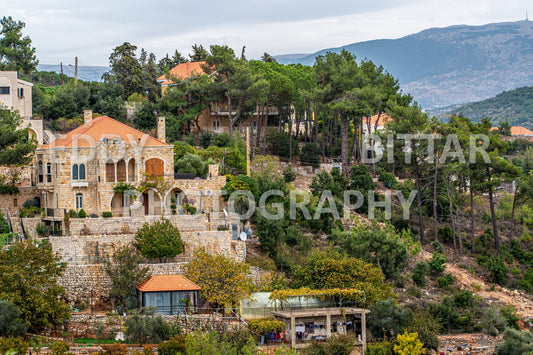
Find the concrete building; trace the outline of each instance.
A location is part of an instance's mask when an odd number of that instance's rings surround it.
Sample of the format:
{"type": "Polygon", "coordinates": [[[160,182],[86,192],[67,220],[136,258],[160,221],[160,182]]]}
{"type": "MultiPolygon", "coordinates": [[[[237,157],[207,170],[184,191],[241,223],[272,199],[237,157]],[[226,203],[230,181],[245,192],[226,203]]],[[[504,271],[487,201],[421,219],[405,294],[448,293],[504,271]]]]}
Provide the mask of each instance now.
{"type": "Polygon", "coordinates": [[[33,84],[24,80],[18,78],[18,73],[15,71],[0,71],[0,105],[4,106],[10,109],[18,111],[22,118],[29,119],[32,117],[32,88],[33,84]]]}

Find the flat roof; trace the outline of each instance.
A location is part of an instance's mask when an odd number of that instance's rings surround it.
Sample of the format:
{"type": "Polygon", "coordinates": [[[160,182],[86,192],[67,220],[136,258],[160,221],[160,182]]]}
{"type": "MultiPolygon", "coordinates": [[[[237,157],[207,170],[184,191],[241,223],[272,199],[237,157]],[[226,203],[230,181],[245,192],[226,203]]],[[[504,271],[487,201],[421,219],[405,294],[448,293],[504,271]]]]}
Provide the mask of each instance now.
{"type": "Polygon", "coordinates": [[[298,318],[303,317],[326,316],[329,315],[358,314],[367,314],[371,312],[367,309],[347,307],[349,308],[338,307],[340,308],[331,308],[309,309],[292,310],[282,311],[274,311],[270,313],[275,316],[283,318],[290,318],[294,317],[298,318]],[[343,312],[341,312],[341,308],[343,308],[343,312]]]}

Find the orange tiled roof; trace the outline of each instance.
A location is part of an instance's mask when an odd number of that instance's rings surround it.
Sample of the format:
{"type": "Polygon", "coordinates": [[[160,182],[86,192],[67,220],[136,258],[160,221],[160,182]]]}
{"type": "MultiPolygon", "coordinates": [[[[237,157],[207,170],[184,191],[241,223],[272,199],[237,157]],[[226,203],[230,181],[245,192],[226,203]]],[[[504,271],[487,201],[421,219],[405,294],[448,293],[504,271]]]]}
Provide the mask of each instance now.
{"type": "Polygon", "coordinates": [[[512,126],[511,129],[511,135],[533,135],[533,131],[530,130],[526,128],[519,126],[512,126]]]}
{"type": "Polygon", "coordinates": [[[367,125],[368,120],[370,119],[370,123],[372,127],[376,124],[376,120],[377,122],[379,116],[379,121],[377,126],[383,126],[387,123],[392,120],[389,114],[385,113],[380,114],[382,115],[377,114],[372,116],[369,118],[367,117],[363,118],[363,125],[367,125]]]}
{"type": "MultiPolygon", "coordinates": [[[[198,62],[189,62],[181,63],[176,66],[170,70],[170,74],[171,78],[176,78],[180,80],[184,80],[190,77],[194,76],[198,76],[204,74],[203,68],[201,67],[207,63],[203,61],[198,62]]],[[[161,82],[161,85],[167,85],[172,83],[172,80],[167,78],[166,74],[161,75],[156,81],[161,82]]]]}
{"type": "Polygon", "coordinates": [[[87,127],[83,124],[52,142],[41,147],[40,149],[48,149],[58,147],[66,148],[77,147],[83,148],[86,147],[94,147],[96,143],[102,138],[113,139],[118,138],[126,142],[135,141],[139,141],[145,146],[165,146],[168,145],[156,139],[125,124],[115,120],[107,116],[101,116],[93,119],[91,125],[87,127]]]}
{"type": "MultiPolygon", "coordinates": [[[[521,126],[512,126],[510,129],[510,131],[512,136],[519,135],[533,135],[533,131],[521,126]]],[[[499,127],[492,127],[488,130],[491,131],[498,131],[499,129],[499,127]]]]}
{"type": "Polygon", "coordinates": [[[144,292],[169,291],[181,291],[202,290],[199,286],[195,284],[184,276],[179,274],[174,275],[155,275],[137,287],[137,290],[144,292]]]}

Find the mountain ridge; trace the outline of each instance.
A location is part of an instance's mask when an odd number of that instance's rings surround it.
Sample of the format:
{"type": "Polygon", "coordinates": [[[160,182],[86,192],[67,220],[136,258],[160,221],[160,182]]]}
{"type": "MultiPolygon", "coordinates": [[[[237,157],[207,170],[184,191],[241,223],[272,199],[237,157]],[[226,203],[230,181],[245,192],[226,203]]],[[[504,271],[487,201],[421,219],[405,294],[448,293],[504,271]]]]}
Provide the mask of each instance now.
{"type": "Polygon", "coordinates": [[[459,25],[428,29],[396,39],[380,39],[354,43],[339,47],[324,49],[304,57],[290,60],[290,55],[274,56],[281,63],[286,64],[298,62],[308,65],[313,65],[316,56],[324,54],[328,51],[337,52],[346,49],[354,54],[360,59],[367,58],[382,66],[398,79],[404,91],[412,94],[423,107],[429,109],[482,100],[496,95],[501,92],[523,86],[533,85],[533,22],[526,20],[521,21],[494,23],[479,26],[459,25]]]}

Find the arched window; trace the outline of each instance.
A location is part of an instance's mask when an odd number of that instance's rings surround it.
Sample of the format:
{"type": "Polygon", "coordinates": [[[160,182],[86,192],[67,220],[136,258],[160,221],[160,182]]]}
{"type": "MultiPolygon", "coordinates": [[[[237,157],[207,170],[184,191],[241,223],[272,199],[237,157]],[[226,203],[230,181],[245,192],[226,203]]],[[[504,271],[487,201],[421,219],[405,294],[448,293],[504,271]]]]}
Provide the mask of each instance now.
{"type": "Polygon", "coordinates": [[[72,167],[72,180],[78,180],[78,165],[76,164],[75,163],[72,167]]]}
{"type": "Polygon", "coordinates": [[[84,164],[80,164],[79,167],[79,179],[81,180],[85,180],[86,176],[85,178],[85,166],[84,164]]]}
{"type": "Polygon", "coordinates": [[[82,209],[83,207],[83,194],[81,193],[77,193],[76,196],[76,208],[78,209],[82,209]]]}

